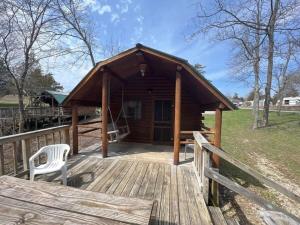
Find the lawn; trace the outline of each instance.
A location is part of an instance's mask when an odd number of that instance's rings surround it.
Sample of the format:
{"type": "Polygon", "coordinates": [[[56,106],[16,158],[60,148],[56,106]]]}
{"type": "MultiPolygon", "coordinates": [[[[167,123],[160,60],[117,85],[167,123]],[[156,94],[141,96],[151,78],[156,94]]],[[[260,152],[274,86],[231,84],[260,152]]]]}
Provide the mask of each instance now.
{"type": "MultiPolygon", "coordinates": [[[[18,99],[16,95],[5,95],[7,96],[0,97],[0,107],[18,107],[18,99]]],[[[27,97],[24,97],[24,104],[28,104],[28,100],[29,101],[27,97]]]]}
{"type": "MultiPolygon", "coordinates": [[[[251,129],[252,123],[252,119],[251,110],[237,110],[235,111],[231,111],[223,112],[222,143],[222,148],[235,158],[250,166],[256,165],[256,156],[263,156],[271,162],[288,178],[300,185],[300,113],[283,113],[279,117],[276,112],[270,112],[270,127],[253,130],[251,129]]],[[[210,127],[213,127],[214,121],[214,115],[205,115],[205,124],[210,127]]],[[[224,171],[229,168],[223,163],[224,171]]]]}

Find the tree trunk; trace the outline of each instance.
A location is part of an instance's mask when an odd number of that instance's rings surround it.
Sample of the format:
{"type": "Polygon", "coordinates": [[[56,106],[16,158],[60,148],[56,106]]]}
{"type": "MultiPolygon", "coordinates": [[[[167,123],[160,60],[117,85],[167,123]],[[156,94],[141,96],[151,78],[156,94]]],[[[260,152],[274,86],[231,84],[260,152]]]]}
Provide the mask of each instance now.
{"type": "Polygon", "coordinates": [[[92,49],[90,45],[91,44],[87,44],[88,49],[91,61],[94,67],[96,66],[96,64],[93,53],[92,49]]]}
{"type": "Polygon", "coordinates": [[[273,33],[269,35],[271,37],[269,37],[268,56],[268,65],[267,76],[267,80],[265,90],[264,113],[263,111],[263,124],[264,126],[268,126],[269,120],[269,112],[270,100],[271,96],[270,95],[272,83],[273,67],[273,61],[274,43],[274,35],[273,33]]]}
{"type": "Polygon", "coordinates": [[[24,125],[25,119],[24,102],[24,97],[22,91],[19,91],[18,89],[18,93],[19,109],[19,133],[25,132],[24,131],[24,125]]]}
{"type": "Polygon", "coordinates": [[[96,66],[96,62],[94,56],[92,48],[91,43],[89,43],[87,39],[84,35],[80,34],[81,35],[86,46],[88,50],[88,54],[90,57],[90,59],[94,67],[96,66]]]}
{"type": "Polygon", "coordinates": [[[276,17],[278,11],[279,5],[280,0],[276,0],[275,3],[274,9],[272,9],[272,13],[269,26],[268,33],[268,38],[269,42],[268,47],[268,62],[267,77],[267,81],[265,89],[265,98],[264,105],[263,120],[263,124],[264,126],[268,126],[269,122],[269,114],[270,98],[271,98],[270,94],[272,85],[273,67],[274,44],[274,31],[275,27],[276,17]]]}
{"type": "Polygon", "coordinates": [[[278,109],[277,113],[279,117],[280,116],[283,102],[283,98],[285,97],[285,93],[286,87],[288,82],[287,71],[291,56],[292,52],[292,49],[291,42],[289,42],[287,57],[283,68],[281,76],[282,77],[281,81],[282,83],[280,86],[280,79],[279,82],[279,93],[278,91],[279,99],[278,109]]]}
{"type": "Polygon", "coordinates": [[[282,92],[280,92],[279,95],[279,101],[277,111],[277,115],[280,116],[281,114],[281,112],[283,101],[284,96],[282,92]]]}
{"type": "Polygon", "coordinates": [[[259,1],[257,1],[257,13],[256,18],[257,28],[255,36],[255,43],[254,56],[255,58],[253,66],[255,78],[254,85],[254,90],[253,109],[253,115],[254,119],[253,124],[253,129],[257,129],[259,125],[259,96],[259,86],[260,66],[260,30],[261,24],[260,26],[261,8],[261,2],[259,1]]]}
{"type": "Polygon", "coordinates": [[[255,80],[254,94],[253,107],[254,120],[253,123],[253,129],[257,129],[259,125],[258,123],[259,121],[259,62],[255,62],[254,68],[255,80]]]}

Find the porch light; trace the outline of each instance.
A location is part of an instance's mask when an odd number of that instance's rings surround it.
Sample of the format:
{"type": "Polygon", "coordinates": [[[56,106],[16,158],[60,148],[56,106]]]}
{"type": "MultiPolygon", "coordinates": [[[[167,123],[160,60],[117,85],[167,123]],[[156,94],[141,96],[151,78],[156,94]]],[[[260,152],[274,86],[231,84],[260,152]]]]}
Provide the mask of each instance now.
{"type": "Polygon", "coordinates": [[[145,64],[140,64],[139,67],[141,74],[142,77],[144,77],[146,72],[146,69],[147,65],[145,64]]]}

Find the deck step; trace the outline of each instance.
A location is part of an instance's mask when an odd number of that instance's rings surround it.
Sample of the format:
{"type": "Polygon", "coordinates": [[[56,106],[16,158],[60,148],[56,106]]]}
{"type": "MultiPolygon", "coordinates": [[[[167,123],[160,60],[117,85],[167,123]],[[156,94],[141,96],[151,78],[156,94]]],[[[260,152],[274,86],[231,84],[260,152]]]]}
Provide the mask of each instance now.
{"type": "Polygon", "coordinates": [[[209,206],[208,208],[214,225],[227,225],[227,223],[224,217],[220,208],[219,207],[209,206]]]}

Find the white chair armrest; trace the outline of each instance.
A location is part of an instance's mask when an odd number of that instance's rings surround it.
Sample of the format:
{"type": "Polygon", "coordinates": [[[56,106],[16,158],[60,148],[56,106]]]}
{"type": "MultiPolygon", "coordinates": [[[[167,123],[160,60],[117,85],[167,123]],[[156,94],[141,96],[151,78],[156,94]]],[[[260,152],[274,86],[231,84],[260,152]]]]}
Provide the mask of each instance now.
{"type": "Polygon", "coordinates": [[[69,147],[65,150],[67,150],[64,156],[64,160],[66,164],[67,162],[68,155],[70,151],[70,146],[67,146],[69,147]]]}
{"type": "Polygon", "coordinates": [[[29,162],[30,167],[35,168],[34,161],[40,154],[44,152],[44,147],[42,147],[42,148],[38,150],[35,154],[30,157],[29,162]]]}

